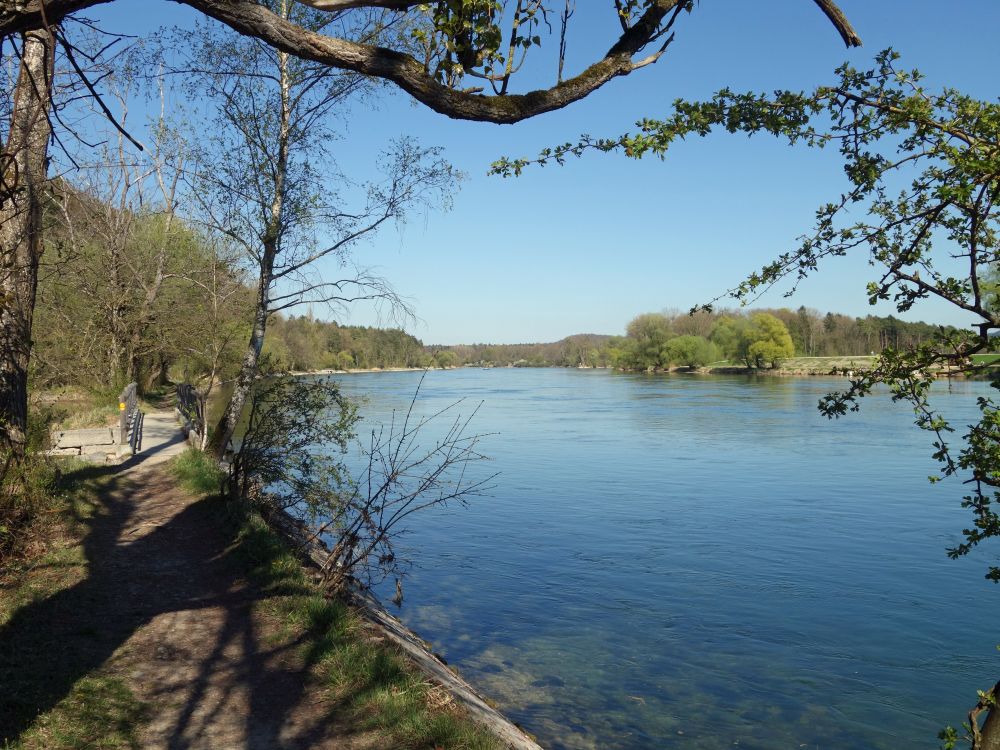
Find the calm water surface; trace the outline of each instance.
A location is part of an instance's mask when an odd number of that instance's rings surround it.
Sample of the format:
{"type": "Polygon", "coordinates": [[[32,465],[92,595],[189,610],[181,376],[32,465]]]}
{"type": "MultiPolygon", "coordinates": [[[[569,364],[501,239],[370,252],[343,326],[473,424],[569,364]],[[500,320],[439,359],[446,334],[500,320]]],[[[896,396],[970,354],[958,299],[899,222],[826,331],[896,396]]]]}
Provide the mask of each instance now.
{"type": "MultiPolygon", "coordinates": [[[[468,508],[451,508],[414,518],[405,543],[416,563],[407,580],[402,618],[549,748],[936,748],[939,728],[960,722],[979,689],[993,684],[998,675],[997,588],[981,578],[992,558],[986,550],[955,562],[944,555],[967,520],[957,482],[931,486],[930,438],[912,427],[908,408],[873,397],[859,414],[830,423],[815,410],[818,398],[844,380],[630,375],[602,371],[496,369],[428,373],[419,407],[424,413],[465,397],[464,411],[483,400],[475,427],[491,434],[482,444],[499,476],[494,491],[468,508]]],[[[365,411],[374,422],[407,405],[420,374],[385,373],[344,377],[344,390],[370,399],[365,411]]],[[[940,403],[955,417],[972,417],[981,383],[940,387],[940,403]]]]}

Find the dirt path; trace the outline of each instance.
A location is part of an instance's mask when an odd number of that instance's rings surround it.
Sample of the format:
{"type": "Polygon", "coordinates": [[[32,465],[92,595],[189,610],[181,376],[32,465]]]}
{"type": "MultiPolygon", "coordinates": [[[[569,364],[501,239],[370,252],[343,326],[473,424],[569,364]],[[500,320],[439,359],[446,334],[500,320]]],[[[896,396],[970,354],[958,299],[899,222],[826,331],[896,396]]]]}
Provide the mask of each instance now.
{"type": "Polygon", "coordinates": [[[143,745],[150,748],[347,748],[372,746],[371,738],[343,730],[335,709],[307,692],[308,674],[299,649],[274,623],[253,612],[253,604],[262,594],[237,577],[227,556],[226,541],[216,530],[217,520],[203,514],[218,512],[187,501],[156,468],[133,474],[138,486],[122,498],[135,507],[116,542],[129,586],[127,607],[146,610],[151,618],[123,646],[128,675],[137,696],[155,706],[155,716],[146,729],[143,745]],[[136,581],[135,571],[150,571],[150,579],[136,581]]]}
{"type": "Polygon", "coordinates": [[[175,486],[161,462],[184,447],[169,414],[148,414],[142,453],[121,468],[95,468],[82,471],[111,475],[97,516],[87,521],[89,530],[82,544],[88,565],[86,578],[75,585],[21,609],[0,633],[5,667],[38,671],[43,664],[48,672],[28,694],[7,695],[0,684],[0,713],[5,737],[15,736],[29,724],[36,711],[45,711],[63,698],[81,677],[103,666],[124,678],[138,698],[151,706],[141,745],[150,748],[259,748],[370,748],[380,744],[372,734],[352,730],[344,712],[315,685],[309,691],[309,675],[297,644],[281,627],[253,607],[260,599],[289,592],[257,590],[243,579],[231,545],[222,528],[218,501],[193,499],[175,486]]]}

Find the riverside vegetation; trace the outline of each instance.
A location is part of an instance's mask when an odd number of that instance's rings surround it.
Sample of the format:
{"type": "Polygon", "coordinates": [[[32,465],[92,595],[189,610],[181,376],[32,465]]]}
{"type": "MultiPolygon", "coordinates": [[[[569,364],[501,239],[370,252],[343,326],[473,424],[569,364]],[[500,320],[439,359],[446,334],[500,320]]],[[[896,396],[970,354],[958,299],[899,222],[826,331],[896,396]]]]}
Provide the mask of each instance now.
{"type": "MultiPolygon", "coordinates": [[[[240,265],[221,244],[184,220],[165,221],[159,212],[113,208],[100,195],[62,181],[53,184],[50,271],[40,281],[32,380],[39,386],[32,401],[32,446],[43,447],[49,426],[115,419],[115,405],[107,398],[128,378],[137,377],[144,392],[154,398],[170,379],[198,381],[204,393],[236,375],[240,347],[252,324],[252,290],[240,265]]],[[[573,336],[555,345],[426,347],[403,331],[355,327],[315,319],[313,316],[271,315],[262,372],[276,374],[289,369],[522,364],[556,366],[605,365],[635,370],[710,364],[724,357],[743,367],[772,367],[798,352],[828,355],[842,350],[863,352],[869,346],[918,344],[940,328],[890,318],[859,319],[805,310],[641,314],[621,337],[573,336]]],[[[342,545],[334,553],[354,564],[356,576],[370,584],[398,574],[391,536],[364,524],[372,516],[371,500],[411,504],[409,490],[389,497],[378,490],[346,505],[339,500],[348,484],[339,467],[310,462],[303,468],[291,458],[309,454],[301,448],[318,442],[343,441],[352,423],[351,411],[336,399],[266,411],[263,441],[248,440],[237,465],[254,467],[248,485],[285,484],[293,489],[284,505],[353,529],[350,545],[342,545]],[[341,415],[341,422],[326,418],[309,422],[319,432],[302,432],[297,416],[341,415]]],[[[96,672],[80,683],[80,693],[44,716],[34,731],[45,743],[62,736],[67,747],[87,745],[103,725],[116,725],[124,747],[140,729],[146,710],[112,675],[96,672]]],[[[20,462],[8,495],[3,533],[6,559],[48,562],[48,544],[32,548],[45,526],[36,526],[37,519],[61,516],[60,492],[77,492],[72,473],[56,481],[51,468],[39,461],[20,462]]],[[[426,719],[431,725],[407,735],[458,746],[488,743],[488,739],[462,740],[470,730],[451,718],[426,719]]],[[[379,692],[381,704],[376,712],[371,703],[362,711],[393,727],[397,717],[406,726],[427,724],[406,718],[409,711],[434,700],[419,689],[402,714],[379,692]]],[[[181,473],[202,475],[202,484],[217,481],[202,457],[187,456],[181,473]]],[[[270,398],[266,388],[251,394],[251,422],[256,408],[269,402],[287,404],[296,399],[287,392],[270,398]]],[[[410,671],[375,665],[404,683],[390,682],[387,694],[409,693],[410,671]]],[[[363,646],[344,646],[363,661],[343,667],[363,682],[368,663],[363,646]]],[[[36,584],[28,579],[14,582],[17,592],[36,584]]],[[[287,615],[309,621],[298,604],[287,615]]],[[[256,519],[266,506],[246,506],[256,519]]],[[[344,580],[328,580],[325,585],[342,588],[344,580]]],[[[339,614],[329,625],[341,633],[339,614]]],[[[245,538],[253,548],[258,531],[245,538]]],[[[293,381],[277,378],[275,388],[293,381]]],[[[22,738],[31,748],[34,733],[22,738]]]]}
{"type": "MultiPolygon", "coordinates": [[[[50,253],[45,256],[36,310],[31,378],[39,392],[73,385],[110,393],[135,380],[146,391],[173,379],[205,384],[236,377],[244,342],[252,326],[254,289],[239,258],[218,239],[176,216],[169,221],[156,208],[114,208],[112,195],[94,183],[75,186],[61,179],[53,184],[48,216],[50,253]]],[[[646,313],[629,322],[624,336],[580,334],[553,343],[428,345],[402,330],[346,325],[304,314],[273,313],[263,345],[270,371],[297,371],[445,367],[466,365],[601,366],[638,370],[707,365],[724,359],[749,367],[771,367],[790,357],[865,356],[888,348],[910,350],[955,329],[888,316],[855,317],[800,307],[796,309],[646,313]]],[[[121,178],[121,169],[110,169],[107,179],[121,178]]]]}
{"type": "MultiPolygon", "coordinates": [[[[31,376],[36,395],[32,402],[32,446],[43,447],[50,426],[79,426],[88,420],[97,423],[115,419],[113,396],[129,379],[138,381],[141,391],[153,393],[171,380],[200,383],[204,395],[238,373],[242,344],[252,325],[253,290],[238,259],[221,243],[186,221],[166,218],[144,198],[143,208],[115,208],[98,184],[74,185],[64,180],[52,182],[48,218],[50,251],[45,257],[36,306],[31,376]],[[67,404],[73,416],[59,413],[67,404]]],[[[306,315],[273,314],[264,346],[268,371],[476,366],[602,366],[641,370],[726,364],[747,367],[771,367],[795,356],[862,356],[889,346],[907,349],[921,345],[946,328],[889,317],[858,318],[800,308],[759,310],[749,314],[733,311],[643,314],[631,321],[624,336],[575,335],[551,344],[427,346],[402,330],[343,325],[306,315]]],[[[0,536],[9,547],[17,542],[19,518],[30,516],[23,505],[7,510],[0,536]]],[[[121,175],[120,168],[112,168],[108,180],[121,175]]]]}
{"type": "MultiPolygon", "coordinates": [[[[96,161],[121,170],[107,178],[95,211],[74,209],[74,198],[48,179],[49,143],[64,143],[66,112],[87,93],[105,116],[114,117],[92,82],[98,79],[125,107],[131,82],[115,76],[110,43],[82,49],[71,14],[99,2],[22,3],[0,12],[0,34],[18,53],[4,69],[4,173],[0,190],[3,312],[0,330],[0,432],[3,532],[12,551],[27,539],[34,472],[28,411],[29,382],[36,294],[42,257],[67,262],[84,250],[78,218],[104,214],[103,242],[93,242],[113,291],[102,319],[112,343],[82,338],[100,360],[115,363],[98,375],[102,385],[134,378],[149,388],[167,379],[171,365],[158,346],[143,350],[140,339],[159,341],[182,298],[168,298],[179,278],[200,292],[203,328],[177,338],[207,392],[234,370],[236,385],[212,439],[216,455],[224,451],[262,368],[266,328],[275,315],[310,299],[344,304],[368,296],[398,303],[390,288],[363,272],[312,284],[309,263],[328,254],[347,266],[353,240],[412,209],[445,202],[455,176],[434,150],[402,143],[383,181],[369,187],[362,211],[324,202],[329,184],[310,167],[324,156],[323,119],[347,93],[366,90],[373,79],[387,80],[439,112],[466,119],[511,123],[567,105],[615,79],[657,62],[673,39],[676,25],[697,4],[665,0],[614,3],[621,34],[595,65],[563,81],[569,5],[561,16],[557,85],[524,97],[508,92],[524,55],[542,44],[537,35],[549,9],[540,2],[518,3],[512,19],[497,2],[402,3],[392,23],[381,23],[385,2],[334,3],[333,7],[371,12],[348,16],[360,23],[330,24],[328,2],[186,3],[226,24],[223,35],[198,37],[210,59],[242,59],[267,63],[275,73],[255,83],[216,66],[198,90],[213,103],[200,131],[220,138],[193,150],[182,134],[161,122],[147,164],[123,157],[130,137],[122,122],[113,123],[121,139],[96,161]],[[196,225],[207,250],[197,273],[168,264],[196,225]],[[232,162],[217,157],[255,125],[255,113],[263,113],[262,137],[236,150],[232,162]],[[127,246],[147,227],[159,237],[139,244],[149,254],[130,267],[127,246]],[[199,207],[186,222],[177,214],[179,184],[199,207]],[[247,317],[226,318],[226,304],[242,296],[247,317]],[[495,97],[465,86],[466,74],[487,82],[495,97]],[[63,224],[62,241],[50,242],[51,227],[63,224]],[[242,47],[240,33],[264,43],[242,47]],[[501,43],[507,23],[512,29],[509,48],[501,43]],[[211,175],[213,190],[201,191],[205,174],[211,175]],[[55,86],[67,72],[73,85],[55,86]],[[307,117],[292,116],[300,103],[307,117]]],[[[846,159],[851,192],[821,211],[816,236],[750,278],[735,294],[740,301],[780,279],[813,271],[819,260],[867,243],[889,274],[869,288],[873,300],[894,300],[902,314],[927,295],[937,295],[982,319],[976,334],[943,329],[910,351],[890,349],[846,391],[823,402],[829,416],[842,415],[881,382],[892,385],[895,396],[913,402],[920,426],[935,433],[942,476],[971,471],[975,489],[964,501],[977,518],[957,556],[1000,532],[994,501],[999,481],[995,454],[997,406],[989,398],[981,401],[982,418],[954,457],[944,439],[951,427],[928,408],[929,367],[943,364],[974,373],[983,369],[971,355],[995,353],[991,332],[999,326],[983,281],[996,256],[996,107],[950,92],[932,97],[918,86],[919,77],[895,70],[887,55],[871,72],[843,68],[839,85],[804,96],[782,92],[775,98],[723,95],[706,106],[684,107],[675,121],[651,124],[641,137],[597,144],[603,151],[623,147],[630,156],[663,149],[678,135],[708,132],[715,125],[751,132],[763,130],[814,146],[836,142],[846,159]],[[914,272],[928,268],[935,231],[958,241],[970,263],[969,279],[914,272]],[[912,196],[889,198],[882,177],[923,165],[912,196]],[[867,201],[876,221],[834,229],[846,204],[867,201]],[[911,153],[902,161],[869,152],[888,145],[911,153]],[[803,126],[826,115],[830,132],[803,126]]],[[[644,370],[721,353],[750,367],[771,367],[795,351],[791,333],[776,315],[757,313],[720,319],[707,336],[636,336],[622,365],[644,370]]],[[[849,46],[861,41],[833,1],[816,2],[849,46]]],[[[55,320],[56,332],[73,331],[71,314],[55,320]]],[[[974,714],[969,731],[973,746],[982,745],[974,714]]],[[[148,57],[125,69],[153,70],[148,57]]],[[[57,261],[50,268],[53,277],[67,279],[57,261]]],[[[980,713],[996,702],[984,693],[980,713]]]]}
{"type": "MultiPolygon", "coordinates": [[[[203,453],[191,448],[173,460],[169,476],[160,469],[144,475],[143,488],[101,468],[64,464],[60,475],[33,478],[39,492],[34,523],[21,531],[26,544],[17,558],[7,556],[0,579],[0,631],[10,648],[0,653],[0,691],[5,711],[0,712],[0,737],[11,750],[59,750],[137,747],[161,708],[137,691],[132,673],[143,649],[119,648],[111,659],[103,657],[109,641],[132,639],[147,608],[157,613],[156,595],[123,598],[113,576],[155,575],[155,571],[106,566],[108,550],[94,545],[121,511],[112,498],[123,492],[153,493],[159,506],[176,501],[188,506],[187,517],[205,533],[221,540],[220,550],[204,550],[249,586],[254,598],[245,628],[275,644],[291,643],[288,657],[305,663],[313,691],[324,697],[317,718],[334,706],[337,717],[324,719],[346,738],[362,738],[365,747],[460,748],[487,750],[501,747],[491,735],[465,721],[442,690],[432,685],[401,656],[366,628],[347,605],[327,597],[256,511],[240,503],[226,503],[218,494],[222,477],[216,465],[203,453]],[[98,632],[108,619],[116,623],[109,633],[98,632]],[[50,639],[67,628],[55,646],[50,639]]],[[[238,627],[234,610],[230,627],[238,627]]],[[[315,707],[315,695],[305,699],[315,707]]]]}

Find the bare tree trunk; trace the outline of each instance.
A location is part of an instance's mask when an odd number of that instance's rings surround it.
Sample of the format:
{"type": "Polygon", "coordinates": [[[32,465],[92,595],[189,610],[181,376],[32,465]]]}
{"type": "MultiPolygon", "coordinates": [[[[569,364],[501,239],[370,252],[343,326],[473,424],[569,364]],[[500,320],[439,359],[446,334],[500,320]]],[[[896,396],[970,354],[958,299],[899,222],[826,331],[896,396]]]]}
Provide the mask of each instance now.
{"type": "Polygon", "coordinates": [[[993,706],[988,714],[981,731],[982,741],[980,745],[980,750],[1000,750],[1000,712],[993,706]]]}
{"type": "Polygon", "coordinates": [[[205,451],[208,445],[208,406],[210,398],[217,372],[217,368],[214,365],[209,375],[209,384],[204,394],[198,394],[201,412],[201,432],[200,441],[198,446],[200,450],[205,451]]]}
{"type": "MultiPolygon", "coordinates": [[[[259,281],[252,333],[229,403],[209,442],[210,452],[221,460],[225,453],[257,377],[260,357],[270,310],[270,297],[275,263],[281,244],[289,150],[291,121],[290,82],[287,53],[278,52],[281,108],[277,155],[269,222],[264,235],[262,253],[259,259],[259,281]]],[[[287,1],[282,0],[280,7],[282,17],[287,17],[288,11],[287,1]]]]}
{"type": "Polygon", "coordinates": [[[981,699],[969,713],[968,720],[968,725],[972,732],[971,750],[1000,750],[1000,710],[996,704],[997,696],[1000,696],[1000,681],[991,690],[981,695],[981,699]],[[987,715],[980,729],[978,722],[978,716],[985,711],[987,715]]]}
{"type": "Polygon", "coordinates": [[[273,246],[265,250],[264,261],[261,267],[253,326],[249,343],[242,362],[230,400],[208,443],[208,450],[219,459],[223,458],[229,443],[235,431],[258,374],[259,361],[267,326],[269,299],[275,250],[273,246]]]}
{"type": "Polygon", "coordinates": [[[31,328],[36,295],[39,260],[43,249],[41,216],[47,169],[47,151],[51,130],[48,115],[51,100],[54,42],[54,35],[47,29],[26,32],[23,37],[23,57],[14,96],[14,105],[8,140],[2,156],[4,194],[0,198],[0,449],[9,450],[14,457],[24,456],[27,424],[27,382],[31,343],[31,328]]]}
{"type": "MultiPolygon", "coordinates": [[[[149,392],[156,388],[166,385],[169,381],[168,375],[170,363],[164,354],[161,352],[148,359],[144,377],[137,377],[129,382],[136,382],[140,389],[140,394],[149,392]]],[[[141,365],[139,358],[134,358],[137,370],[141,365]]]]}

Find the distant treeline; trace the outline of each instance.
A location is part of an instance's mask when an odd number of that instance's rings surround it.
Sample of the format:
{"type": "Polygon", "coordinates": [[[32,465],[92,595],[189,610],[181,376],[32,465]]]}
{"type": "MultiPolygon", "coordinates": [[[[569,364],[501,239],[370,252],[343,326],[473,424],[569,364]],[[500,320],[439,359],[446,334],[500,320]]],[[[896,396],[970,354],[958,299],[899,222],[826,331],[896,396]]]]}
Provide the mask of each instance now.
{"type": "Polygon", "coordinates": [[[337,323],[318,320],[308,315],[299,317],[274,316],[270,324],[264,350],[270,357],[271,366],[283,370],[299,371],[329,369],[357,369],[403,367],[430,367],[455,363],[450,357],[443,363],[437,362],[421,341],[401,330],[354,326],[344,326],[337,323]]]}
{"type": "Polygon", "coordinates": [[[752,367],[771,367],[792,356],[847,356],[877,353],[886,348],[909,349],[927,340],[943,327],[921,322],[906,322],[892,316],[859,318],[800,307],[796,310],[785,308],[760,310],[751,312],[733,311],[686,313],[649,313],[638,316],[629,323],[624,337],[587,334],[571,336],[554,343],[501,345],[479,344],[430,348],[436,359],[444,352],[453,352],[457,365],[498,366],[557,366],[618,367],[626,369],[663,369],[674,366],[691,367],[728,363],[752,367]]]}
{"type": "MultiPolygon", "coordinates": [[[[251,328],[254,291],[234,249],[192,226],[163,213],[122,210],[110,202],[56,180],[46,214],[48,247],[40,274],[35,314],[31,377],[35,387],[75,385],[112,392],[131,380],[145,389],[167,381],[216,382],[234,377],[251,328]]],[[[860,318],[802,308],[750,312],[647,313],[633,319],[622,337],[580,333],[552,343],[428,346],[402,330],[352,326],[286,314],[272,314],[264,347],[269,367],[280,371],[406,367],[505,366],[614,367],[636,370],[693,367],[729,362],[751,367],[770,367],[791,356],[849,356],[881,351],[886,348],[909,349],[929,339],[940,327],[875,316],[860,318]]]]}
{"type": "Polygon", "coordinates": [[[942,327],[920,322],[905,322],[891,316],[858,318],[804,308],[794,309],[769,309],[750,312],[722,311],[715,313],[644,313],[631,321],[624,336],[577,334],[552,343],[425,346],[420,340],[400,330],[350,326],[303,317],[277,317],[271,324],[267,349],[279,369],[300,370],[411,367],[493,366],[498,367],[614,367],[637,370],[694,367],[727,363],[750,367],[772,367],[792,356],[847,356],[871,354],[889,347],[907,349],[924,342],[942,327]]]}
{"type": "Polygon", "coordinates": [[[716,312],[680,313],[648,313],[631,320],[625,336],[608,339],[602,352],[591,354],[591,360],[633,370],[660,369],[676,366],[693,367],[728,363],[754,368],[779,366],[782,360],[795,356],[853,356],[877,353],[887,348],[910,349],[926,341],[943,327],[920,322],[906,322],[893,317],[868,316],[859,318],[800,307],[796,310],[785,308],[760,310],[749,312],[724,310],[716,312]]]}
{"type": "Polygon", "coordinates": [[[477,344],[430,347],[435,357],[440,358],[443,353],[452,353],[456,365],[545,367],[549,366],[564,367],[575,367],[582,363],[588,366],[604,366],[608,364],[607,345],[616,337],[594,334],[576,334],[553,343],[497,344],[477,344]]]}
{"type": "Polygon", "coordinates": [[[454,367],[468,365],[495,366],[576,367],[594,352],[602,352],[598,365],[607,364],[606,344],[615,337],[604,335],[575,334],[555,343],[501,345],[478,344],[449,346],[425,346],[420,340],[401,330],[344,325],[319,320],[307,315],[298,317],[276,316],[270,324],[265,349],[272,366],[278,369],[296,371],[339,369],[454,367]]]}

